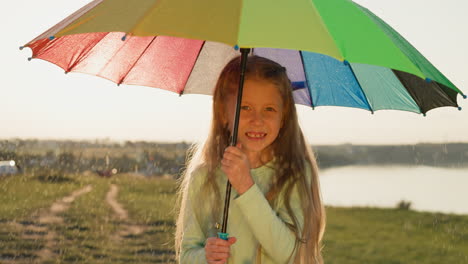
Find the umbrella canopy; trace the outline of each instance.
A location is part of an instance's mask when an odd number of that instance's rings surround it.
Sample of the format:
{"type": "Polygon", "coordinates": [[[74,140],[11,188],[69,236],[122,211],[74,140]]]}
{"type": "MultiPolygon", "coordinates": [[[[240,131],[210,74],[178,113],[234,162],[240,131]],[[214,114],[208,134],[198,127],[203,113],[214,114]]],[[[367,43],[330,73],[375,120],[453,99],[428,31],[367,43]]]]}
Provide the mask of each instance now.
{"type": "Polygon", "coordinates": [[[151,86],[179,93],[195,93],[210,94],[221,69],[232,57],[238,54],[231,46],[254,48],[252,53],[272,59],[286,66],[293,85],[296,102],[313,107],[328,105],[362,108],[372,111],[390,109],[424,113],[436,107],[449,106],[457,107],[457,93],[467,97],[400,35],[368,10],[349,0],[281,1],[241,1],[222,2],[209,0],[197,1],[196,5],[188,0],[158,1],[140,1],[136,4],[123,0],[97,0],[92,2],[27,44],[33,51],[32,57],[47,60],[63,68],[66,72],[75,71],[101,76],[117,83],[151,86]]]}

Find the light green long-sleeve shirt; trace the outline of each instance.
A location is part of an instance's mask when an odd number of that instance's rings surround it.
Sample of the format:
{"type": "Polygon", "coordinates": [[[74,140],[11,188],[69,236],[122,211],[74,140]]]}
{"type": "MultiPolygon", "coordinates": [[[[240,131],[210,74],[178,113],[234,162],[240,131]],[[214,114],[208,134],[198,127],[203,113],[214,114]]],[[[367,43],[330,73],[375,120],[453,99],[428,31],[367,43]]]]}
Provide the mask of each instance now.
{"type": "MultiPolygon", "coordinates": [[[[254,263],[256,258],[258,246],[261,245],[261,264],[278,263],[287,263],[294,248],[296,238],[294,234],[285,223],[292,224],[281,196],[275,206],[276,208],[272,208],[264,196],[271,186],[274,172],[271,162],[263,166],[250,171],[255,184],[247,191],[240,195],[232,188],[231,202],[227,234],[237,238],[237,242],[231,246],[231,255],[228,261],[229,264],[241,264],[254,263]]],[[[216,224],[211,217],[212,211],[209,197],[200,193],[206,191],[202,186],[205,180],[207,171],[202,168],[194,172],[191,179],[184,217],[184,231],[181,248],[180,263],[185,264],[207,263],[204,249],[206,238],[217,236],[216,224]]],[[[302,229],[303,221],[303,215],[296,186],[291,193],[291,203],[292,209],[302,229]]],[[[227,177],[219,168],[216,172],[218,186],[223,196],[218,199],[224,201],[224,193],[227,177]]],[[[307,175],[309,180],[311,175],[307,175]]]]}

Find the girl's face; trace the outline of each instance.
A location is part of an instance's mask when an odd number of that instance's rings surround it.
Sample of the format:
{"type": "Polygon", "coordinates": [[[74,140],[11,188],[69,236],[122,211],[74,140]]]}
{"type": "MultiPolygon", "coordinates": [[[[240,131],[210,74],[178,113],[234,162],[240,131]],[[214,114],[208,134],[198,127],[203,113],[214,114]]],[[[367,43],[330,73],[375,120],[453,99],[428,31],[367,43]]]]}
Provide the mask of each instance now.
{"type": "MultiPolygon", "coordinates": [[[[264,80],[252,79],[247,79],[244,83],[243,97],[242,101],[239,126],[238,135],[238,142],[242,143],[242,148],[250,158],[258,159],[263,154],[269,155],[269,151],[263,153],[264,150],[270,150],[272,144],[277,137],[282,124],[283,112],[283,101],[277,87],[272,83],[264,80]]],[[[227,104],[227,108],[225,112],[228,115],[225,117],[228,122],[230,130],[232,131],[236,101],[236,96],[229,96],[227,104]]]]}

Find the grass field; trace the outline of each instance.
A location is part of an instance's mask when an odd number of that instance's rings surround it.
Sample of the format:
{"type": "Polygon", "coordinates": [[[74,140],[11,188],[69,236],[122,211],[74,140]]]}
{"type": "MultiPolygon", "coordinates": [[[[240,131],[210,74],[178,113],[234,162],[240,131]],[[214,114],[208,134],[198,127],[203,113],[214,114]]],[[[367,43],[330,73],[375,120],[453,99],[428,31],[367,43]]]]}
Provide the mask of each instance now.
{"type": "MultiPolygon", "coordinates": [[[[113,178],[100,178],[93,175],[53,175],[22,175],[0,178],[0,263],[174,263],[173,235],[174,225],[175,184],[173,180],[140,178],[128,175],[118,175],[113,178]],[[125,210],[125,214],[109,204],[109,199],[113,199],[125,210]],[[111,185],[119,189],[114,198],[110,195],[111,185]]],[[[327,207],[327,230],[325,235],[323,252],[326,263],[378,263],[382,264],[413,263],[423,264],[436,263],[468,263],[468,216],[463,216],[427,213],[390,209],[362,208],[339,208],[327,207]]]]}

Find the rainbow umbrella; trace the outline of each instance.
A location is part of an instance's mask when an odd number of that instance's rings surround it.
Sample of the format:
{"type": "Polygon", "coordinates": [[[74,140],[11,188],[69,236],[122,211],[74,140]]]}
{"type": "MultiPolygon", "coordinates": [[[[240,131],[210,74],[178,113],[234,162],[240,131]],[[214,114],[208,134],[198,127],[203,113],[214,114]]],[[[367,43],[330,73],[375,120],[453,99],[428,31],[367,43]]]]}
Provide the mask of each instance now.
{"type": "Polygon", "coordinates": [[[245,58],[249,52],[275,60],[285,66],[293,85],[293,93],[297,103],[314,107],[328,105],[362,108],[373,112],[384,109],[401,110],[424,114],[431,109],[446,106],[458,107],[457,95],[466,96],[397,32],[367,9],[349,0],[298,0],[280,1],[258,0],[254,1],[184,0],[163,1],[159,0],[95,0],[90,3],[22,47],[32,48],[32,57],[52,62],[68,72],[80,72],[100,76],[120,84],[142,85],[165,89],[180,94],[192,93],[211,94],[216,80],[223,66],[233,57],[240,53],[232,47],[241,47],[245,58]]]}
{"type": "Polygon", "coordinates": [[[179,93],[194,93],[211,94],[216,79],[223,65],[238,53],[231,47],[253,48],[253,53],[273,59],[286,66],[294,87],[296,102],[314,107],[328,105],[354,107],[375,111],[385,109],[401,110],[424,114],[431,109],[444,106],[458,107],[456,94],[465,95],[400,35],[384,22],[365,8],[349,0],[296,0],[271,2],[267,0],[248,1],[184,0],[158,1],[95,0],[73,14],[24,46],[32,49],[32,57],[46,60],[58,65],[67,72],[81,72],[100,76],[118,83],[151,86],[179,93]]]}

